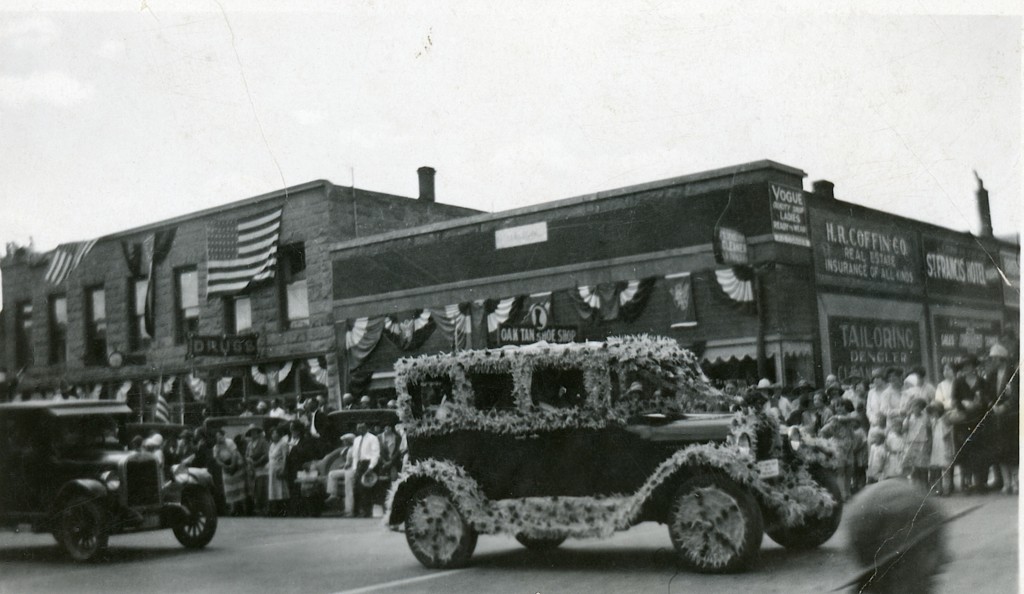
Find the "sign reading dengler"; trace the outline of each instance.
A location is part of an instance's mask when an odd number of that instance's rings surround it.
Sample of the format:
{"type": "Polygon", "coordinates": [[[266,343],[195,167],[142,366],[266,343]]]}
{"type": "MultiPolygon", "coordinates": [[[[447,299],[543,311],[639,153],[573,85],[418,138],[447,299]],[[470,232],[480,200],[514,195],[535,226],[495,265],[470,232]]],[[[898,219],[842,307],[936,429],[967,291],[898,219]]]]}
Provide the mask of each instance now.
{"type": "Polygon", "coordinates": [[[769,184],[769,192],[773,238],[776,242],[787,243],[804,247],[810,247],[811,243],[809,237],[807,208],[802,190],[769,184]]]}
{"type": "Polygon", "coordinates": [[[187,339],[187,357],[214,356],[226,357],[241,356],[256,356],[258,352],[258,334],[249,335],[210,336],[198,335],[190,335],[187,339]]]}
{"type": "Polygon", "coordinates": [[[542,341],[550,343],[569,343],[576,342],[577,328],[569,326],[548,326],[542,329],[531,326],[501,326],[500,331],[500,341],[502,345],[527,345],[542,341]]]}
{"type": "Polygon", "coordinates": [[[939,360],[940,366],[955,363],[958,358],[968,354],[980,355],[986,355],[993,344],[998,341],[1002,330],[1001,322],[997,320],[944,316],[934,316],[934,327],[936,350],[939,360]]]}
{"type": "Polygon", "coordinates": [[[815,270],[819,281],[862,288],[868,286],[887,292],[897,291],[908,286],[918,286],[920,282],[919,255],[916,236],[913,232],[890,224],[883,224],[822,209],[816,209],[811,219],[813,228],[815,256],[815,270]]]}
{"type": "Polygon", "coordinates": [[[841,317],[830,317],[828,327],[831,356],[831,372],[841,378],[856,376],[869,379],[873,369],[894,366],[905,368],[922,364],[919,323],[911,321],[896,321],[841,317]]]}

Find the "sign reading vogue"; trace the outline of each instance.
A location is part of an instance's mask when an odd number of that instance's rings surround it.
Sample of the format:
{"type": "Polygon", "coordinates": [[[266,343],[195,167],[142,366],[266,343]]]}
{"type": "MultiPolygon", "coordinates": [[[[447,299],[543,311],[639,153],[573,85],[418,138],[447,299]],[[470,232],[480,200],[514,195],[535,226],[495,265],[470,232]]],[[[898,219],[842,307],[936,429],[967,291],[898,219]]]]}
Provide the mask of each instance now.
{"type": "Polygon", "coordinates": [[[258,335],[217,336],[190,335],[187,340],[187,357],[214,356],[226,357],[237,356],[255,357],[258,352],[258,335]]]}
{"type": "Polygon", "coordinates": [[[815,211],[813,221],[815,244],[815,268],[819,279],[843,284],[872,285],[881,290],[917,285],[919,281],[919,260],[916,236],[911,231],[820,209],[815,211]]]}
{"type": "Polygon", "coordinates": [[[828,324],[829,340],[831,355],[831,372],[841,378],[855,376],[870,378],[873,369],[894,366],[905,368],[922,363],[918,323],[914,322],[842,317],[831,317],[828,324]]]}
{"type": "Polygon", "coordinates": [[[773,239],[777,242],[807,247],[811,245],[808,233],[808,221],[807,208],[802,190],[770,184],[769,188],[773,239]]]}

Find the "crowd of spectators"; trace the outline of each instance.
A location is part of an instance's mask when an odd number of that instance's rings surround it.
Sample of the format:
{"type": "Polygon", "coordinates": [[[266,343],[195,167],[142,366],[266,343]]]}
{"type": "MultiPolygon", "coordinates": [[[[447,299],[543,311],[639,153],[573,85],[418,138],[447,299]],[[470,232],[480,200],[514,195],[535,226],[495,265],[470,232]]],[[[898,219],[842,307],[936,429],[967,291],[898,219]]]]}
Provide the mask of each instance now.
{"type": "MultiPolygon", "coordinates": [[[[803,381],[790,388],[782,388],[765,379],[745,390],[764,395],[765,410],[784,427],[798,427],[803,435],[832,438],[841,462],[837,474],[844,500],[868,484],[891,478],[904,478],[943,497],[958,490],[970,494],[998,491],[1009,495],[1018,493],[1019,399],[1018,359],[1015,344],[1008,347],[999,342],[992,344],[984,361],[970,354],[944,364],[940,382],[932,384],[923,367],[906,368],[892,367],[875,369],[869,378],[837,378],[829,374],[820,390],[803,381]]],[[[744,390],[736,382],[727,382],[725,392],[738,396],[744,390]]]]}

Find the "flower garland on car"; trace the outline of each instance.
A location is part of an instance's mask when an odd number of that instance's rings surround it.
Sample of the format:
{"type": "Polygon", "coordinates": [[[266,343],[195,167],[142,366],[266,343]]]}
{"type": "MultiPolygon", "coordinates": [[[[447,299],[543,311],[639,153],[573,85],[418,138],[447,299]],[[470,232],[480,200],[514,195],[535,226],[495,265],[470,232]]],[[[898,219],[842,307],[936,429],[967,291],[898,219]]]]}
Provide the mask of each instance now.
{"type": "MultiPolygon", "coordinates": [[[[392,510],[395,497],[405,482],[414,477],[428,478],[444,486],[465,518],[479,532],[487,534],[500,533],[538,538],[555,535],[579,538],[609,536],[618,530],[625,530],[637,521],[645,503],[657,489],[684,467],[713,469],[723,473],[748,489],[787,526],[799,526],[807,517],[821,517],[830,513],[835,503],[828,491],[817,484],[803,467],[783,474],[781,484],[770,484],[760,478],[753,457],[719,444],[701,444],[680,450],[660,464],[640,489],[632,495],[615,495],[600,497],[530,497],[490,501],[477,483],[460,467],[448,461],[429,459],[414,463],[405,469],[388,494],[387,509],[392,510]]],[[[399,525],[391,523],[389,510],[384,520],[393,529],[399,529],[399,525]]]]}
{"type": "Polygon", "coordinates": [[[477,350],[400,359],[396,364],[396,385],[400,415],[411,436],[437,435],[463,430],[480,430],[502,434],[515,434],[537,431],[625,426],[630,418],[649,413],[680,413],[720,409],[725,401],[724,396],[709,384],[692,353],[683,349],[672,339],[662,337],[633,336],[608,339],[605,343],[538,344],[512,349],[477,350]],[[551,411],[541,409],[533,404],[530,391],[533,370],[538,368],[577,369],[582,371],[586,400],[582,406],[551,411]],[[514,381],[514,409],[480,410],[473,405],[473,390],[469,373],[510,373],[514,381]],[[612,403],[613,386],[609,368],[622,370],[623,375],[632,372],[645,372],[672,382],[673,393],[665,395],[656,392],[644,398],[622,398],[612,403]],[[409,385],[439,377],[449,378],[452,384],[452,397],[436,410],[414,419],[409,385]]]}

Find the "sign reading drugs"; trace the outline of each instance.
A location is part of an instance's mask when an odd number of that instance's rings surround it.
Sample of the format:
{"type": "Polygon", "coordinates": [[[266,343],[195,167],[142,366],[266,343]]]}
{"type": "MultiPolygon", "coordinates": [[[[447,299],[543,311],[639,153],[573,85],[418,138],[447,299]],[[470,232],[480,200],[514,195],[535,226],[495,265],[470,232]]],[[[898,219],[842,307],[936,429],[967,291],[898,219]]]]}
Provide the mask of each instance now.
{"type": "Polygon", "coordinates": [[[828,332],[831,357],[831,372],[841,378],[851,376],[870,377],[874,368],[894,366],[905,368],[922,363],[922,355],[919,323],[910,321],[898,321],[843,317],[830,317],[828,324],[828,332]]]}
{"type": "Polygon", "coordinates": [[[777,242],[807,247],[811,245],[808,229],[808,215],[803,190],[770,184],[769,191],[770,207],[773,239],[777,242]]]}
{"type": "Polygon", "coordinates": [[[208,336],[200,335],[190,335],[187,339],[187,358],[207,356],[228,357],[242,356],[251,357],[258,355],[258,334],[249,335],[208,336]]]}
{"type": "Polygon", "coordinates": [[[921,284],[917,235],[912,230],[822,209],[814,209],[811,219],[815,254],[815,272],[819,283],[834,284],[846,287],[873,288],[883,292],[904,292],[909,288],[919,288],[921,284]]]}

